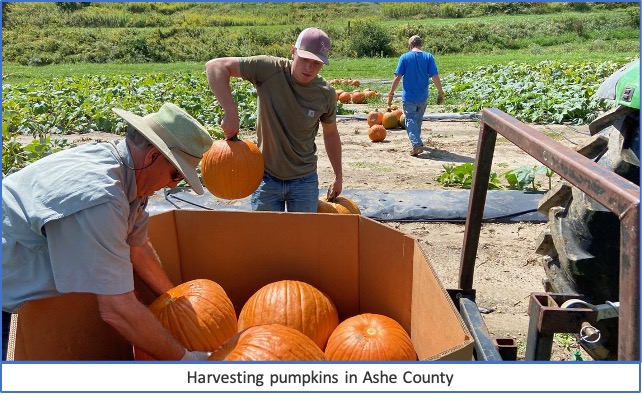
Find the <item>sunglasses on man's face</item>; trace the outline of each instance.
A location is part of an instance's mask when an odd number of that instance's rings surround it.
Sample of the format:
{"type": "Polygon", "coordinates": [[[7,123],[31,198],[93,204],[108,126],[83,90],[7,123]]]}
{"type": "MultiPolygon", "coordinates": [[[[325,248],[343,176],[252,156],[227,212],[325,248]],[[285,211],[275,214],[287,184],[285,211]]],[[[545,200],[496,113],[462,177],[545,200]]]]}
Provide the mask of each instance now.
{"type": "Polygon", "coordinates": [[[171,175],[172,181],[175,182],[179,182],[184,179],[184,176],[177,170],[175,168],[171,175]]]}

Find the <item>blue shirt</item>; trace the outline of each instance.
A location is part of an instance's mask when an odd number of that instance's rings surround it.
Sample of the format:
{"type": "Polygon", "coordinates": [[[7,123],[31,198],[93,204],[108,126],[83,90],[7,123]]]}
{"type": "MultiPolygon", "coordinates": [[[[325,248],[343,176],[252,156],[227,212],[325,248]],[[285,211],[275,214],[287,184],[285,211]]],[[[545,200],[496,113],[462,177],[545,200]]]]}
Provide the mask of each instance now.
{"type": "Polygon", "coordinates": [[[124,140],[116,144],[106,143],[86,144],[50,155],[2,179],[2,309],[7,312],[15,312],[22,303],[29,300],[55,296],[62,293],[77,292],[104,294],[121,294],[133,291],[133,267],[130,260],[130,247],[144,244],[147,239],[147,197],[136,197],[135,172],[123,166],[123,162],[134,165],[124,140]]]}
{"type": "Polygon", "coordinates": [[[427,100],[429,81],[431,77],[438,74],[438,70],[432,53],[421,51],[409,51],[401,55],[396,69],[394,74],[403,76],[402,85],[402,102],[412,102],[419,103],[427,100]]]}

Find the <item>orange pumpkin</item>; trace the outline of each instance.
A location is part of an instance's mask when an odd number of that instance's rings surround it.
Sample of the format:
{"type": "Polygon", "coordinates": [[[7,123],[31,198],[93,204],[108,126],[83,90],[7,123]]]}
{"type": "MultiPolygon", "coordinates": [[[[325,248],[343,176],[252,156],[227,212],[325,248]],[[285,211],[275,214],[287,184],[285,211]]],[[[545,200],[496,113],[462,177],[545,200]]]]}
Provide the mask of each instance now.
{"type": "Polygon", "coordinates": [[[403,128],[401,129],[406,129],[406,119],[405,114],[402,113],[400,117],[399,118],[399,127],[403,128]]]}
{"type": "Polygon", "coordinates": [[[382,125],[387,129],[392,129],[397,127],[398,125],[399,118],[396,112],[390,110],[386,112],[383,115],[382,125]]]}
{"type": "Polygon", "coordinates": [[[367,116],[367,120],[368,126],[372,127],[374,125],[381,125],[383,121],[383,113],[377,110],[376,108],[374,111],[369,112],[367,116]]]}
{"type": "Polygon", "coordinates": [[[240,140],[237,136],[228,140],[216,140],[211,147],[203,156],[201,163],[201,175],[204,185],[214,196],[224,199],[238,199],[246,197],[255,191],[261,183],[264,172],[264,158],[258,147],[248,139],[240,140]]]}
{"type": "Polygon", "coordinates": [[[325,355],[322,350],[308,337],[296,329],[278,324],[267,324],[248,328],[216,350],[210,355],[209,360],[248,361],[326,361],[325,355]]]}
{"type": "Polygon", "coordinates": [[[339,99],[340,102],[345,104],[350,102],[352,97],[350,92],[344,92],[340,94],[339,99]]]}
{"type": "Polygon", "coordinates": [[[354,91],[356,92],[353,92],[351,96],[352,96],[351,99],[354,104],[360,104],[364,103],[366,98],[363,92],[359,91],[354,91]]]}
{"type": "Polygon", "coordinates": [[[313,340],[318,347],[323,349],[329,336],[338,324],[338,313],[331,299],[315,287],[305,282],[290,280],[283,280],[265,285],[250,297],[243,307],[239,315],[239,330],[262,324],[279,324],[295,328],[313,340]]]}
{"type": "Polygon", "coordinates": [[[374,125],[369,128],[368,133],[369,138],[374,142],[379,142],[383,141],[386,137],[387,135],[387,131],[384,127],[383,125],[374,125]]]}
{"type": "Polygon", "coordinates": [[[325,352],[327,359],[333,361],[345,360],[354,361],[360,360],[367,361],[417,361],[417,356],[409,336],[400,324],[392,318],[380,314],[364,313],[352,317],[345,320],[337,327],[328,340],[325,352]]]}
{"type": "MultiPolygon", "coordinates": [[[[180,284],[164,293],[148,306],[150,310],[167,330],[186,348],[191,351],[211,351],[219,347],[237,332],[237,321],[234,306],[224,290],[218,283],[205,279],[197,279],[180,284]]],[[[134,350],[135,360],[154,360],[151,356],[135,348],[134,350]]]]}
{"type": "Polygon", "coordinates": [[[351,214],[356,214],[360,215],[361,213],[359,208],[355,202],[348,198],[343,196],[337,196],[334,198],[329,199],[325,196],[321,196],[318,200],[317,213],[328,213],[351,214]]]}

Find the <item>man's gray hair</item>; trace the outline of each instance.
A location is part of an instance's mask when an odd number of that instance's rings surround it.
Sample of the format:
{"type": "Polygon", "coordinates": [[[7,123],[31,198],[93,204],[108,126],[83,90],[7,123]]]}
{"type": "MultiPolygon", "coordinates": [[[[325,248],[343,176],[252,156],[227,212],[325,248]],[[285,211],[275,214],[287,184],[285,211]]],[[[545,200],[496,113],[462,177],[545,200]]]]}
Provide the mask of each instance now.
{"type": "Polygon", "coordinates": [[[422,41],[421,37],[417,35],[412,35],[414,36],[410,37],[408,42],[410,47],[413,48],[415,47],[420,48],[422,45],[422,41]]]}

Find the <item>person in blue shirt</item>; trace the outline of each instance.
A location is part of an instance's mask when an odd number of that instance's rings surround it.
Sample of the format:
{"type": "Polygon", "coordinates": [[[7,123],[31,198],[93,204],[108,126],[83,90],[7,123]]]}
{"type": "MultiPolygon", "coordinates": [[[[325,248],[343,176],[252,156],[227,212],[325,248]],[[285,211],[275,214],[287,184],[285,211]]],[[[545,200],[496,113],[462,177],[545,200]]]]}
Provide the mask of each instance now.
{"type": "Polygon", "coordinates": [[[405,116],[406,130],[412,146],[410,156],[416,156],[424,151],[424,145],[421,136],[421,127],[428,97],[429,82],[431,78],[438,91],[437,104],[443,104],[444,95],[435,60],[432,54],[422,50],[422,38],[414,34],[408,41],[409,51],[400,56],[390,91],[388,95],[388,106],[390,107],[396,88],[403,77],[402,90],[402,105],[405,116]]]}

